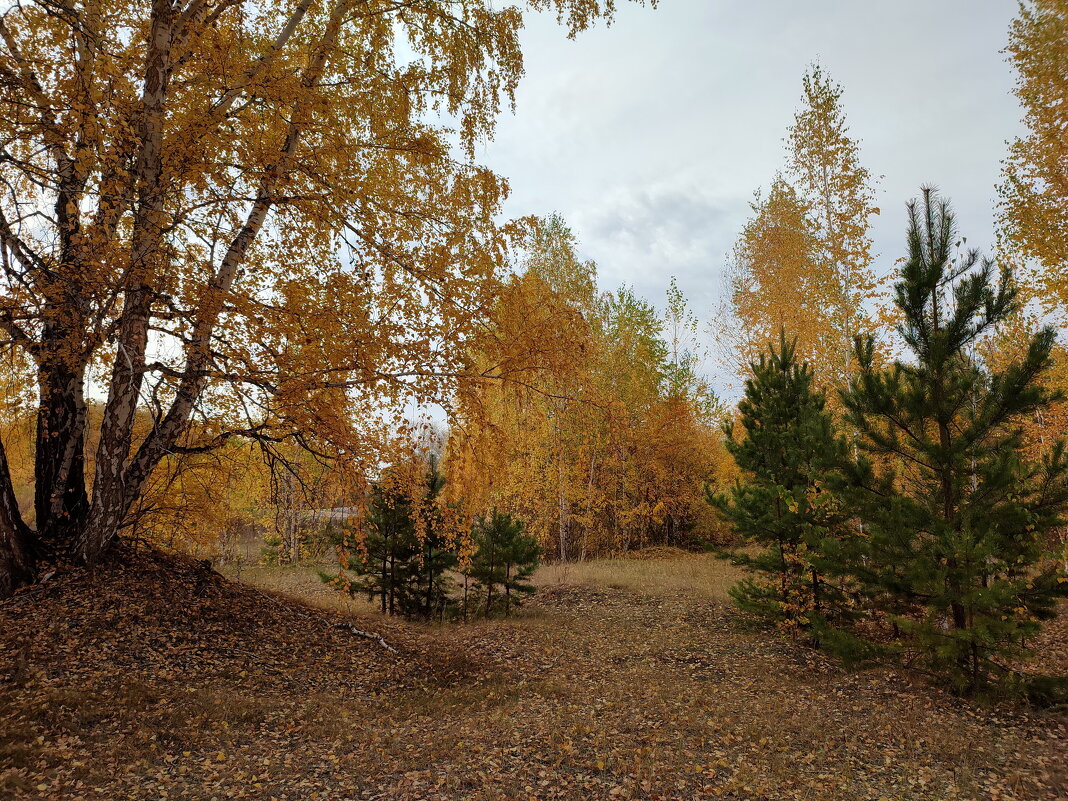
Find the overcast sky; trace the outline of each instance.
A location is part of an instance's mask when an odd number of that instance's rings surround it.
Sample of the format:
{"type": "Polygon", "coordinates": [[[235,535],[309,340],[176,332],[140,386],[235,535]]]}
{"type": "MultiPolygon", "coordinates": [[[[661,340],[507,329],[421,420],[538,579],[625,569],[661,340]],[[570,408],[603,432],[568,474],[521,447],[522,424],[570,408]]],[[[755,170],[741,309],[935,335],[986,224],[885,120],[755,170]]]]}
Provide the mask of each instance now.
{"type": "Polygon", "coordinates": [[[1002,52],[1017,0],[662,0],[656,11],[622,1],[615,24],[583,33],[571,42],[548,16],[529,15],[523,39],[527,73],[518,93],[516,113],[502,115],[496,138],[479,157],[512,182],[507,216],[561,212],[580,239],[582,256],[597,261],[602,290],[627,284],[661,307],[669,276],[675,275],[700,318],[709,321],[717,302],[724,259],[748,214],[753,191],[768,184],[785,163],[784,137],[800,101],[801,77],[815,59],[844,87],[844,107],[853,136],[861,141],[861,161],[880,179],[874,232],[878,270],[887,272],[904,247],[904,205],[923,183],[935,183],[953,202],[968,242],[986,248],[992,240],[995,186],[1006,143],[1020,128],[1018,105],[1011,93],[1014,75],[1002,52]]]}

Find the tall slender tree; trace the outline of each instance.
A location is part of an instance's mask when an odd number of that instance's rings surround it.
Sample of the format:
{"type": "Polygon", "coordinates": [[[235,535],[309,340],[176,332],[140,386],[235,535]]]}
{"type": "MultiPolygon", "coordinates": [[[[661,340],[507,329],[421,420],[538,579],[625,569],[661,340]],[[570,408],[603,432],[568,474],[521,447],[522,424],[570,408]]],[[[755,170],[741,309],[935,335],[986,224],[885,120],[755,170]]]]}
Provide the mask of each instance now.
{"type": "Polygon", "coordinates": [[[727,268],[726,301],[714,330],[722,354],[736,373],[744,375],[782,328],[789,329],[796,337],[798,354],[817,370],[816,381],[826,384],[829,376],[819,366],[834,363],[837,339],[828,302],[828,291],[820,273],[821,241],[808,202],[780,175],[772,184],[766,196],[758,194],[751,205],[753,215],[742,229],[727,268]]]}
{"type": "Polygon", "coordinates": [[[1012,23],[1007,51],[1017,74],[1015,93],[1024,112],[1025,134],[1011,143],[999,191],[1001,196],[1000,225],[1009,239],[1040,267],[1038,282],[1045,290],[1042,298],[1047,306],[1052,305],[1063,315],[1068,313],[1068,113],[1068,7],[1063,0],[1028,0],[1019,4],[1019,14],[1012,23]]]}
{"type": "MultiPolygon", "coordinates": [[[[766,196],[756,195],[752,218],[745,224],[728,263],[723,307],[713,328],[722,353],[733,371],[744,375],[763,347],[783,325],[797,336],[798,353],[811,364],[819,387],[844,388],[853,369],[851,353],[853,335],[875,332],[873,301],[879,290],[872,268],[871,216],[876,213],[873,177],[861,161],[859,144],[849,131],[842,100],[843,90],[816,64],[802,76],[802,101],[786,137],[787,161],[785,175],[776,176],[766,196]]],[[[837,393],[828,395],[829,404],[837,408],[837,393]]]]}
{"type": "Polygon", "coordinates": [[[820,244],[815,273],[810,280],[816,286],[836,335],[825,347],[823,356],[836,375],[833,385],[843,388],[852,372],[851,353],[853,336],[872,332],[873,325],[868,315],[870,301],[874,298],[877,284],[872,268],[872,242],[869,229],[871,216],[877,213],[872,174],[861,162],[859,142],[850,134],[842,101],[843,89],[817,63],[807,71],[802,80],[802,107],[797,111],[787,138],[789,158],[788,171],[809,208],[820,244]]]}

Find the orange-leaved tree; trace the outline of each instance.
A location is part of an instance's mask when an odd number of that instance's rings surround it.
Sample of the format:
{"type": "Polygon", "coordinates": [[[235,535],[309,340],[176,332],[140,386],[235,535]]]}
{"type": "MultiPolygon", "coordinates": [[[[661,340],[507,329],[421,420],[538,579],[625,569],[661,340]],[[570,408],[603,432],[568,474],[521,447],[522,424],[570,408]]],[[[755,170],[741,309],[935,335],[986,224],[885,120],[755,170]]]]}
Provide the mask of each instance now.
{"type": "Polygon", "coordinates": [[[822,355],[835,377],[831,383],[844,388],[854,371],[851,359],[854,336],[874,333],[874,325],[869,316],[870,304],[877,297],[878,284],[872,269],[872,241],[869,230],[871,216],[880,213],[875,205],[874,178],[861,162],[859,142],[851,135],[842,102],[843,89],[816,63],[803,76],[803,102],[788,133],[789,169],[802,196],[807,200],[820,245],[813,283],[818,287],[825,313],[829,318],[836,336],[826,344],[822,355]]]}
{"type": "MultiPolygon", "coordinates": [[[[1019,289],[1028,306],[999,331],[986,357],[996,365],[1021,355],[1023,346],[1044,317],[1063,324],[1068,313],[1068,5],[1062,0],[1026,0],[1010,27],[1007,54],[1017,74],[1015,93],[1023,110],[1026,132],[1011,143],[1003,168],[998,215],[999,239],[1004,259],[1017,262],[1016,274],[1029,277],[1020,281],[1019,289]]],[[[1068,417],[1068,408],[1062,400],[1034,415],[1025,425],[1031,457],[1038,458],[1064,432],[1068,417]]],[[[1068,355],[1060,345],[1054,347],[1054,360],[1043,383],[1063,395],[1068,392],[1068,355]]],[[[1064,541],[1066,559],[1068,559],[1068,540],[1064,541]]]]}
{"type": "Polygon", "coordinates": [[[470,357],[474,370],[510,376],[509,382],[467,385],[456,397],[455,416],[447,451],[448,494],[463,494],[466,507],[476,514],[497,507],[524,521],[528,531],[554,551],[567,554],[574,514],[582,508],[574,488],[594,453],[576,446],[575,433],[587,427],[593,397],[588,379],[594,348],[598,299],[593,265],[577,258],[573,234],[560,217],[554,216],[536,222],[528,237],[523,270],[505,285],[488,317],[489,324],[472,345],[470,357]],[[533,350],[540,355],[533,370],[530,355],[533,350]]]}
{"type": "Polygon", "coordinates": [[[826,388],[844,387],[853,371],[851,360],[853,336],[876,333],[875,302],[880,287],[872,269],[871,216],[879,212],[874,205],[874,179],[861,162],[859,143],[849,132],[842,101],[843,89],[817,65],[808,70],[802,80],[802,103],[787,134],[787,176],[777,176],[765,198],[757,194],[752,216],[743,229],[728,264],[723,309],[713,327],[729,366],[741,375],[749,374],[749,365],[763,349],[776,340],[782,327],[797,338],[798,355],[814,366],[817,384],[826,388]]]}
{"type": "Polygon", "coordinates": [[[700,356],[695,340],[695,324],[678,287],[669,287],[666,319],[628,288],[598,295],[594,265],[577,258],[575,237],[559,217],[540,222],[529,241],[526,270],[514,280],[493,313],[494,336],[481,341],[473,356],[481,364],[507,366],[516,341],[540,341],[545,369],[526,373],[523,382],[485,386],[463,396],[449,443],[447,461],[453,492],[463,492],[468,508],[477,514],[498,508],[522,520],[549,556],[565,561],[629,550],[648,544],[688,544],[714,526],[703,501],[703,483],[713,479],[722,446],[714,418],[719,412],[717,401],[697,372],[700,356]]]}
{"type": "Polygon", "coordinates": [[[832,314],[825,300],[830,290],[819,268],[820,240],[808,204],[791,185],[779,176],[772,184],[767,196],[757,195],[751,206],[753,215],[744,225],[727,266],[724,307],[717,325],[713,329],[729,367],[739,375],[746,375],[750,365],[784,327],[797,336],[799,350],[810,363],[819,360],[828,350],[836,347],[832,314]]]}
{"type": "MultiPolygon", "coordinates": [[[[506,183],[473,161],[475,143],[491,134],[502,101],[511,97],[524,69],[518,40],[524,12],[484,0],[385,2],[381,0],[288,0],[267,4],[244,0],[92,0],[74,5],[37,1],[11,6],[0,18],[0,272],[0,321],[6,346],[29,357],[36,377],[33,511],[22,515],[5,455],[0,448],[0,596],[34,575],[35,559],[47,549],[93,562],[114,539],[162,458],[220,447],[235,437],[255,438],[265,446],[292,441],[365,467],[380,463],[384,409],[449,394],[464,374],[464,342],[491,301],[508,235],[495,221],[506,183]],[[87,397],[106,398],[89,476],[87,397]],[[134,425],[143,411],[152,423],[140,437],[134,425]],[[212,424],[190,430],[188,421],[202,413],[212,424]]],[[[613,11],[613,0],[527,0],[527,8],[555,11],[573,34],[613,11]]]]}

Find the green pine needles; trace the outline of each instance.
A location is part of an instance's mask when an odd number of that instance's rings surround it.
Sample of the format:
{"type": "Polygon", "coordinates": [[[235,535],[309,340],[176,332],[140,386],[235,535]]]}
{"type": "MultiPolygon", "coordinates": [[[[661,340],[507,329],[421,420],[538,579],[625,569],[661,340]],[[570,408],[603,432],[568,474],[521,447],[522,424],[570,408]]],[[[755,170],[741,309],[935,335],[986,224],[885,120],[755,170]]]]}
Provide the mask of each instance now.
{"type": "Polygon", "coordinates": [[[843,398],[847,422],[859,432],[863,456],[846,466],[841,495],[863,524],[845,563],[867,599],[898,626],[903,647],[912,649],[960,691],[972,691],[1007,671],[1008,661],[1021,655],[1023,644],[1053,612],[1055,598],[1067,588],[1047,546],[1049,533],[1062,523],[1068,492],[1064,445],[1058,442],[1040,462],[1025,458],[1022,422],[1055,400],[1038,380],[1050,364],[1054,332],[1047,328],[1033,336],[1025,356],[1001,370],[990,370],[975,354],[978,342],[1018,309],[1017,293],[1005,269],[995,278],[993,265],[973,251],[954,257],[956,230],[950,206],[925,187],[922,200],[909,203],[908,258],[894,291],[904,320],[898,329],[909,355],[884,368],[875,367],[871,340],[856,345],[860,372],[843,398]]]}
{"type": "Polygon", "coordinates": [[[808,627],[826,645],[856,653],[894,652],[934,672],[959,692],[972,693],[995,681],[1015,682],[1014,662],[1026,654],[1026,643],[1054,612],[1057,597],[1068,594],[1068,584],[1052,549],[1052,532],[1063,523],[1068,500],[1068,461],[1063,443],[1054,443],[1040,458],[1028,458],[1023,423],[1056,399],[1039,381],[1050,363],[1055,332],[1046,328],[1033,336],[1024,356],[996,370],[979,356],[984,338],[1020,307],[1010,276],[973,252],[960,253],[952,209],[927,187],[909,206],[908,257],[894,290],[903,321],[897,329],[906,350],[890,364],[878,364],[871,338],[854,343],[859,371],[843,394],[844,423],[855,436],[853,449],[836,437],[821,395],[813,389],[807,365],[797,365],[785,336],[756,364],[739,408],[745,438],[728,444],[746,479],[726,497],[709,498],[747,541],[766,548],[758,556],[741,558],[757,575],[733,590],[740,607],[791,626],[808,627]]]}
{"type": "Polygon", "coordinates": [[[536,589],[529,581],[539,565],[541,550],[535,538],[525,532],[523,523],[495,510],[474,525],[469,545],[444,535],[440,507],[434,503],[446,483],[435,456],[428,456],[424,489],[417,502],[401,489],[382,483],[372,486],[363,532],[362,548],[350,555],[338,574],[320,573],[322,580],[352,595],[364,595],[385,614],[428,620],[468,619],[472,616],[510,615],[536,589]],[[460,550],[470,557],[462,563],[460,550]]]}
{"type": "Polygon", "coordinates": [[[529,582],[540,563],[541,549],[535,538],[525,533],[523,523],[495,510],[484,519],[475,524],[474,541],[477,549],[471,563],[470,576],[483,591],[482,604],[483,614],[488,617],[498,610],[506,616],[510,615],[513,608],[521,606],[522,598],[533,593],[536,588],[529,582]]]}
{"type": "Polygon", "coordinates": [[[823,479],[844,450],[841,442],[835,436],[823,393],[816,390],[809,365],[797,363],[795,342],[787,341],[784,331],[777,349],[773,346],[751,366],[752,374],[738,408],[744,436],[736,442],[733,424],[726,424],[727,446],[743,473],[746,480],[737,482],[728,495],[707,495],[710,501],[747,541],[763,548],[756,556],[740,552],[732,554],[733,560],[754,570],[755,577],[742,582],[730,591],[740,608],[794,630],[808,630],[838,592],[823,580],[816,562],[822,541],[832,534],[836,515],[833,498],[823,487],[823,479]]]}

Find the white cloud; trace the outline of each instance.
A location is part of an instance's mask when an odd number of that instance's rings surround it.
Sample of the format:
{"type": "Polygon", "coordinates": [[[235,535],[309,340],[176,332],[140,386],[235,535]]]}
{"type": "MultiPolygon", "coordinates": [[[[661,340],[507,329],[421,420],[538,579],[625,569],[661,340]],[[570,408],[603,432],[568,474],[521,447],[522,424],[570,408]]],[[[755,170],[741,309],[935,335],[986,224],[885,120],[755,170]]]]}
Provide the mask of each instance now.
{"type": "Polygon", "coordinates": [[[596,260],[605,288],[632,283],[648,300],[661,304],[669,275],[675,275],[698,313],[708,319],[716,302],[724,258],[745,218],[754,189],[768,184],[784,161],[783,139],[799,99],[801,75],[816,58],[845,89],[844,101],[851,129],[862,141],[862,160],[874,174],[885,176],[878,190],[883,213],[873,226],[881,271],[889,270],[903,247],[904,204],[926,182],[936,183],[955,204],[968,242],[986,246],[992,241],[995,186],[1005,144],[1019,129],[1019,110],[1011,91],[1013,75],[1001,52],[1016,5],[1012,0],[899,0],[895,3],[843,2],[835,0],[662,0],[657,11],[621,2],[616,24],[586,32],[571,42],[549,17],[530,17],[523,41],[528,73],[519,91],[516,114],[503,116],[496,139],[485,148],[482,159],[510,179],[514,191],[505,211],[512,216],[561,211],[581,240],[583,255],[596,260]]]}

